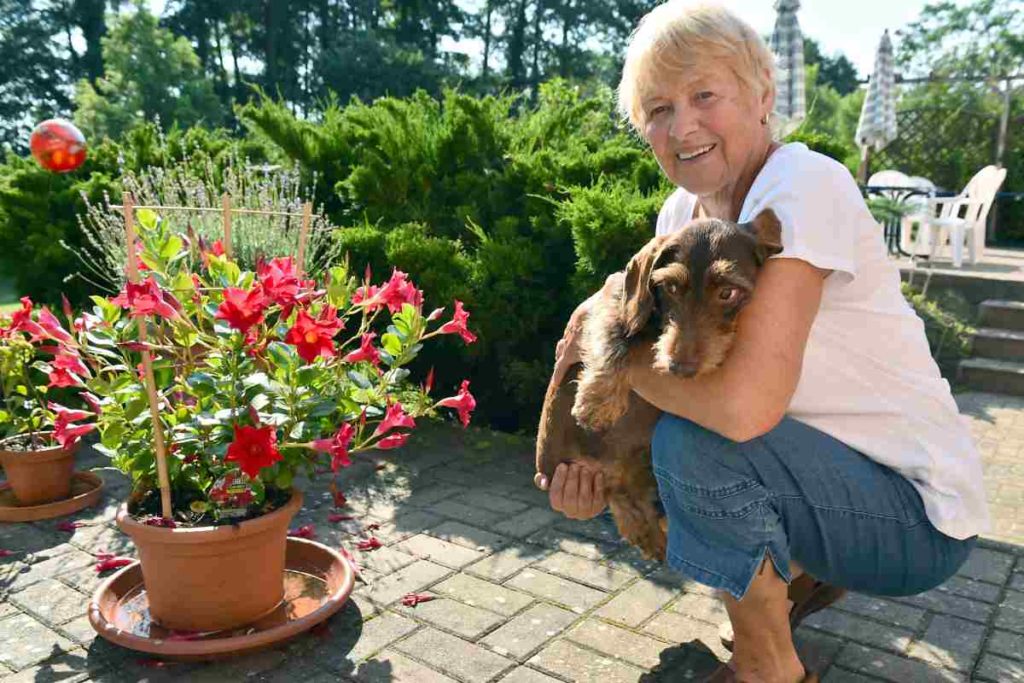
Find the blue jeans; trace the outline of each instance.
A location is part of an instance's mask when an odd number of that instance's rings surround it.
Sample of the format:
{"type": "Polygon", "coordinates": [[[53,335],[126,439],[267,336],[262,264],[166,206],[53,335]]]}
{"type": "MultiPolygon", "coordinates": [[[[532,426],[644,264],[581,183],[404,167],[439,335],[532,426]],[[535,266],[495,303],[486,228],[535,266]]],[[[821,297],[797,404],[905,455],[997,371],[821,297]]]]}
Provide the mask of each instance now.
{"type": "Polygon", "coordinates": [[[652,438],[653,467],[668,522],[668,564],[679,572],[713,588],[726,591],[738,599],[744,595],[767,554],[779,575],[789,583],[791,560],[819,580],[859,592],[880,595],[911,595],[933,588],[952,576],[967,558],[977,539],[957,540],[940,533],[927,519],[920,495],[904,477],[816,429],[788,417],[764,436],[742,443],[736,443],[687,420],[665,412],[659,420],[652,438]]]}

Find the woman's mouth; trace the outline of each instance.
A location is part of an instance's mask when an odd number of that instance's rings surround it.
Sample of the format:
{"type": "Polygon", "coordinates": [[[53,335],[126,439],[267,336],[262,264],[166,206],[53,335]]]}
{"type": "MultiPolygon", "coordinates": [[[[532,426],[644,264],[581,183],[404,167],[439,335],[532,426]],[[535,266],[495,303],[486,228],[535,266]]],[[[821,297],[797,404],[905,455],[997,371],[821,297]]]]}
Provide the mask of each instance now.
{"type": "Polygon", "coordinates": [[[713,143],[708,145],[697,148],[688,152],[680,152],[676,154],[677,159],[685,162],[694,160],[703,157],[717,146],[713,143]]]}

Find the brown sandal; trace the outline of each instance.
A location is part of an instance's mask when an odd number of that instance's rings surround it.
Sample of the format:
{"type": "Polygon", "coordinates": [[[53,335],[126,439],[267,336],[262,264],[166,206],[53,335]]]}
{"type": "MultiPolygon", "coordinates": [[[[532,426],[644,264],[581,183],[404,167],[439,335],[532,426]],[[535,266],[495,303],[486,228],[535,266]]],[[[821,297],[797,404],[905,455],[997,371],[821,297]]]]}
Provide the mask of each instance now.
{"type": "MultiPolygon", "coordinates": [[[[840,588],[815,579],[807,574],[803,574],[791,582],[788,589],[788,598],[793,604],[790,611],[790,623],[791,631],[795,631],[799,625],[806,617],[825,608],[839,600],[847,593],[846,589],[840,588]]],[[[719,630],[720,641],[727,650],[731,651],[733,642],[731,626],[727,620],[719,630]]]]}

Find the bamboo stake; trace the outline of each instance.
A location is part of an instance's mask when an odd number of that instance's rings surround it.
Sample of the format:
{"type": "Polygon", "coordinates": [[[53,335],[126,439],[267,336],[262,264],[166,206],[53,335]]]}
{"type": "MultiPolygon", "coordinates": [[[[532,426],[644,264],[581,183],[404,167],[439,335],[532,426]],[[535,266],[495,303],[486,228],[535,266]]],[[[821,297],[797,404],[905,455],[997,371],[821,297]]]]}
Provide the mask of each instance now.
{"type": "Polygon", "coordinates": [[[297,266],[297,273],[300,280],[304,272],[304,261],[307,239],[312,217],[312,202],[306,202],[303,206],[301,224],[298,247],[297,266]]]}
{"type": "MultiPolygon", "coordinates": [[[[134,209],[138,210],[143,209],[159,210],[165,212],[173,211],[192,212],[223,212],[223,207],[197,207],[170,205],[134,205],[134,209]]],[[[273,211],[257,209],[232,208],[230,213],[240,215],[242,214],[293,217],[301,217],[301,213],[282,211],[273,211]]],[[[123,205],[114,204],[110,204],[108,208],[115,209],[123,209],[123,205]]]]}
{"type": "MultiPolygon", "coordinates": [[[[144,373],[144,379],[151,417],[153,423],[157,470],[161,499],[162,516],[167,519],[173,519],[170,487],[165,446],[151,356],[148,350],[143,350],[141,354],[144,373]]],[[[123,199],[123,208],[126,234],[128,278],[133,283],[138,283],[139,275],[136,262],[133,197],[129,193],[125,193],[123,199]]],[[[146,318],[142,316],[139,320],[139,342],[146,343],[146,318]]]]}
{"type": "Polygon", "coordinates": [[[226,256],[230,259],[232,258],[231,237],[232,218],[231,199],[229,194],[225,193],[222,196],[223,244],[226,256]]]}

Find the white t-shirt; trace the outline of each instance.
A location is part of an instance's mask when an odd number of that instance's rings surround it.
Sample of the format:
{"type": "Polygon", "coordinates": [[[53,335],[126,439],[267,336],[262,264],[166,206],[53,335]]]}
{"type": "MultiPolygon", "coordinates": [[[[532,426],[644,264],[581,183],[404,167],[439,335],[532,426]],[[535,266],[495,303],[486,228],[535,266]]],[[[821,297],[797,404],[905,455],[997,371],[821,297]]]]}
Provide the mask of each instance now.
{"type": "MultiPolygon", "coordinates": [[[[948,385],[931,356],[922,321],[901,294],[899,272],[886,253],[880,227],[871,216],[850,173],[841,164],[796,142],[777,148],[757,176],[742,206],[739,222],[750,221],[765,208],[772,208],[781,223],[783,252],[771,258],[796,258],[832,272],[825,280],[821,305],[809,334],[800,379],[786,414],[830,435],[907,478],[921,494],[929,520],[947,536],[962,539],[987,531],[989,523],[980,459],[965,419],[960,415],[948,385]]],[[[696,197],[680,187],[665,202],[658,217],[656,234],[666,234],[683,227],[693,216],[696,197]]]]}

